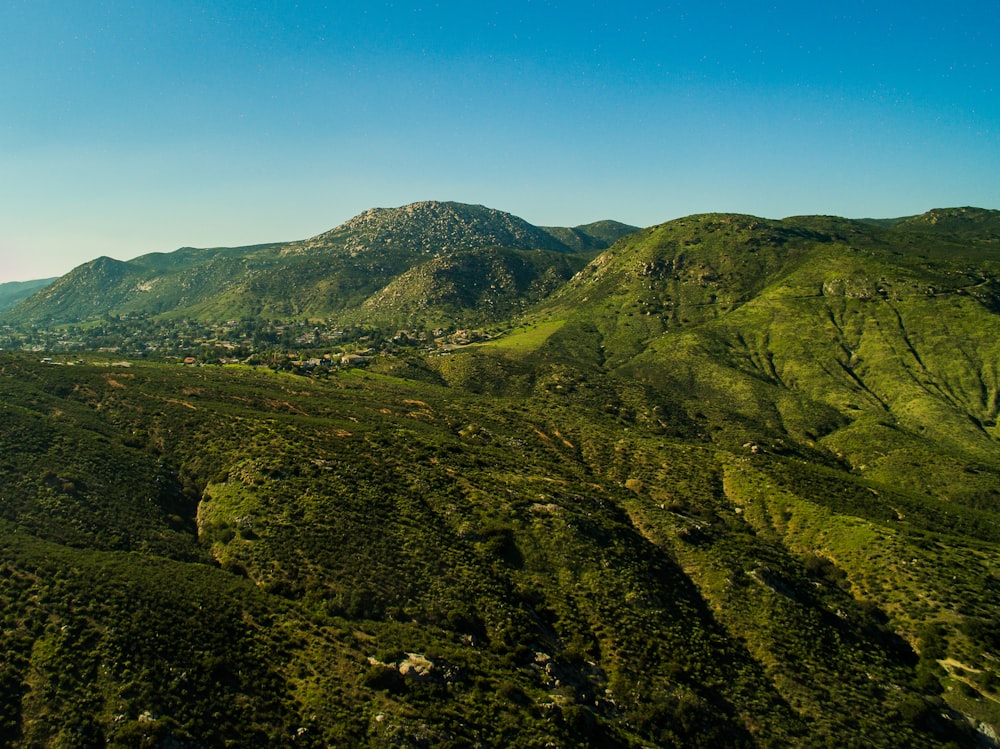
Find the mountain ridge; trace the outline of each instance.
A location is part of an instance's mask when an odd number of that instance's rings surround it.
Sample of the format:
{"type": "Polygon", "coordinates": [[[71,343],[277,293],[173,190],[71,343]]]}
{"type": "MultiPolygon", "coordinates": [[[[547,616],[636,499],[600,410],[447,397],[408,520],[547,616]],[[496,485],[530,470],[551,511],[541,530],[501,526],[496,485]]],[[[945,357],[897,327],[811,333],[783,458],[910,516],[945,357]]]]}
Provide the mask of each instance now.
{"type": "Polygon", "coordinates": [[[51,284],[57,278],[38,279],[23,281],[19,281],[0,283],[0,312],[12,307],[22,300],[28,297],[40,289],[51,284]]]}
{"type": "MultiPolygon", "coordinates": [[[[600,236],[588,234],[587,226],[567,230],[575,246],[568,246],[551,233],[510,214],[480,206],[426,200],[396,209],[373,208],[328,231],[302,241],[235,248],[189,249],[143,255],[131,261],[91,260],[55,282],[44,294],[25,300],[7,319],[20,321],[77,323],[102,314],[187,314],[197,318],[218,320],[262,315],[270,317],[327,317],[356,306],[396,278],[422,262],[445,255],[497,247],[527,251],[542,250],[570,255],[595,251],[634,228],[614,222],[596,222],[590,225],[600,236]]],[[[556,266],[565,263],[553,257],[556,266]]]]}

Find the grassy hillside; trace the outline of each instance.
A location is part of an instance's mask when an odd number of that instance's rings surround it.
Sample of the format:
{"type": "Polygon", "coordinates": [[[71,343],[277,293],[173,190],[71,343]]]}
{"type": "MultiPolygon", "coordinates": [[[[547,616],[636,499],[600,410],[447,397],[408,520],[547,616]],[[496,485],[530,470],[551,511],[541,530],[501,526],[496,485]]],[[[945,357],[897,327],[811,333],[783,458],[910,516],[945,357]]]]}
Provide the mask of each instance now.
{"type": "MultiPolygon", "coordinates": [[[[9,665],[10,743],[29,746],[35,737],[85,731],[123,746],[155,736],[283,746],[289,732],[305,726],[317,742],[539,744],[812,745],[863,734],[876,744],[930,745],[963,732],[941,716],[935,665],[919,660],[905,637],[938,620],[917,612],[890,620],[891,600],[852,595],[854,561],[806,552],[810,533],[832,534],[844,522],[915,555],[964,555],[963,575],[996,574],[971,539],[913,536],[868,508],[868,485],[842,470],[647,432],[622,412],[597,411],[543,382],[529,398],[467,396],[453,389],[354,371],[324,381],[237,368],[52,366],[6,358],[4,364],[4,489],[5,555],[8,611],[20,656],[9,665]],[[780,493],[772,510],[758,494],[780,478],[780,493]],[[768,526],[756,513],[780,517],[796,534],[768,526]],[[212,729],[211,714],[225,715],[228,721],[212,729]],[[197,620],[175,614],[197,608],[197,620]]],[[[997,615],[989,598],[966,617],[953,612],[946,639],[997,615]]],[[[923,585],[936,581],[931,564],[914,568],[923,585]]],[[[961,655],[966,668],[989,666],[961,655]]]]}
{"type": "MultiPolygon", "coordinates": [[[[980,634],[997,624],[997,611],[986,603],[998,578],[987,551],[998,539],[1000,448],[996,429],[997,387],[996,246],[989,229],[997,213],[967,210],[935,212],[959,220],[909,220],[886,230],[837,219],[808,218],[774,222],[739,216],[696,216],[648,230],[622,241],[575,278],[538,313],[537,331],[549,331],[524,348],[497,343],[470,355],[470,359],[501,353],[507,371],[522,372],[522,381],[635,421],[641,432],[713,445],[701,462],[721,472],[716,497],[761,537],[825,566],[864,605],[877,608],[918,653],[929,632],[946,644],[925,668],[943,678],[948,702],[996,720],[995,672],[990,665],[996,650],[980,634]]],[[[632,480],[651,501],[646,512],[690,505],[687,487],[679,491],[659,445],[632,459],[632,480]]],[[[730,612],[734,598],[706,576],[702,593],[730,612]]],[[[676,518],[642,520],[676,540],[676,518]]],[[[692,568],[698,580],[712,556],[703,556],[692,568]]],[[[475,370],[490,371],[491,363],[479,361],[475,370]]],[[[704,525],[695,520],[694,535],[701,536],[704,525]]],[[[453,360],[444,371],[460,370],[453,360]]]]}

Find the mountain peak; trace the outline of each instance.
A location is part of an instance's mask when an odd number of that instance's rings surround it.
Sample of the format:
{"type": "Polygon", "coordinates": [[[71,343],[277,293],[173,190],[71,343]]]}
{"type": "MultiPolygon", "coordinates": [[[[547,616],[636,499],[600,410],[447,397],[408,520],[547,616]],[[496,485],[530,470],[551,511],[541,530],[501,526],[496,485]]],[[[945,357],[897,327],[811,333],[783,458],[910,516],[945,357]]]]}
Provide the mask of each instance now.
{"type": "Polygon", "coordinates": [[[900,228],[913,230],[951,233],[967,231],[981,232],[985,231],[995,238],[1000,232],[1000,211],[971,207],[954,207],[952,208],[936,208],[919,215],[904,219],[895,224],[900,228]]]}
{"type": "Polygon", "coordinates": [[[531,226],[526,222],[508,213],[478,205],[446,201],[427,200],[412,203],[398,207],[376,207],[364,211],[333,230],[348,229],[356,230],[365,227],[381,227],[387,224],[397,224],[401,222],[444,221],[471,226],[501,223],[522,223],[531,226]]]}
{"type": "Polygon", "coordinates": [[[503,246],[518,249],[544,249],[564,251],[568,248],[549,233],[514,215],[480,205],[428,200],[393,208],[374,208],[365,211],[337,227],[306,241],[306,249],[340,245],[352,253],[377,249],[408,250],[423,254],[438,254],[476,249],[492,246],[503,246]]]}

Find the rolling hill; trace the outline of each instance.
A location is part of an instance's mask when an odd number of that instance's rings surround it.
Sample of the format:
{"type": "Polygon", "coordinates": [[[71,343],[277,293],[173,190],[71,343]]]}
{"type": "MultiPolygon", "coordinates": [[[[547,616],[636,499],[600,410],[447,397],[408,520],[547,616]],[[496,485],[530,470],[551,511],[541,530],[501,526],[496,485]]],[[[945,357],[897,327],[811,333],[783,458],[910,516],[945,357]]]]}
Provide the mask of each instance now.
{"type": "MultiPolygon", "coordinates": [[[[424,351],[386,346],[361,367],[187,366],[96,354],[39,356],[0,351],[0,735],[11,746],[996,746],[1000,726],[1000,212],[956,207],[898,220],[698,214],[626,234],[594,257],[588,245],[612,239],[600,228],[544,231],[480,207],[426,204],[365,214],[326,236],[246,251],[185,251],[123,264],[101,261],[99,276],[124,289],[139,267],[189,267],[186,253],[214,262],[389,269],[337,315],[393,331],[399,325],[475,319],[503,330],[488,341],[424,351]]],[[[279,275],[240,304],[274,305],[279,275]]],[[[206,314],[214,302],[170,307],[171,314],[206,314]]]]}

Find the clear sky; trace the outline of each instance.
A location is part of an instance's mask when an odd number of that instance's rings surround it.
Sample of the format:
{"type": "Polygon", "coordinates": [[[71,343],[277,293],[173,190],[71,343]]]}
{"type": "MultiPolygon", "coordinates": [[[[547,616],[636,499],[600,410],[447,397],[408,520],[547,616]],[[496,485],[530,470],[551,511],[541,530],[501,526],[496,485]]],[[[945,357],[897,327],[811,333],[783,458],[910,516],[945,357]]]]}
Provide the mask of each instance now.
{"type": "Polygon", "coordinates": [[[331,228],[367,208],[431,199],[481,203],[544,225],[577,225],[607,217],[644,226],[696,212],[735,211],[776,218],[804,213],[889,217],[960,204],[1000,209],[1000,2],[860,1],[547,2],[542,0],[458,2],[159,0],[4,0],[0,5],[0,282],[58,275],[101,254],[123,259],[154,251],[301,239],[331,228]]]}

